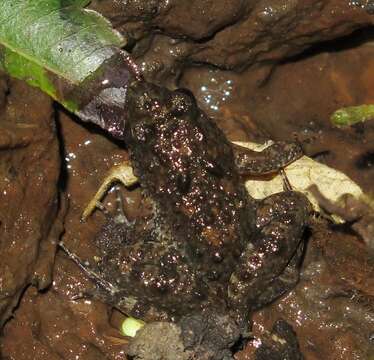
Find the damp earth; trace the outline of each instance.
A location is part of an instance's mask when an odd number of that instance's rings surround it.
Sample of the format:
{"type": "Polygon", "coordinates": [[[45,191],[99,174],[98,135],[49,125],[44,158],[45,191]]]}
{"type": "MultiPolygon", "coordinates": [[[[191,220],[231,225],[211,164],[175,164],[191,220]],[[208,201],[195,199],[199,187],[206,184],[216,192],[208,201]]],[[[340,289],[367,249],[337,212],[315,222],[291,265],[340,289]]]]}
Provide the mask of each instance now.
{"type": "MultiPolygon", "coordinates": [[[[145,327],[134,342],[120,334],[119,327],[125,315],[95,298],[82,296],[95,290],[95,285],[57,245],[61,241],[83,260],[94,259],[98,253],[93,240],[107,220],[102,212],[96,211],[83,224],[80,220],[82,213],[111,167],[129,160],[128,148],[95,127],[85,124],[65,111],[37,90],[0,74],[0,358],[13,360],[34,359],[125,359],[127,355],[134,359],[229,359],[244,360],[287,359],[368,360],[374,357],[374,252],[350,224],[338,226],[317,215],[311,221],[297,285],[273,303],[253,312],[251,331],[246,341],[239,341],[235,328],[226,317],[195,315],[181,320],[178,327],[172,323],[155,323],[145,327]],[[165,333],[164,340],[157,337],[159,332],[165,333]],[[221,332],[217,333],[217,323],[221,325],[221,332]]],[[[342,107],[374,103],[374,14],[372,1],[310,0],[213,1],[209,0],[184,2],[143,0],[133,1],[93,0],[89,6],[105,15],[127,39],[126,48],[140,68],[147,81],[168,89],[187,88],[194,95],[200,108],[214,121],[230,141],[300,141],[307,156],[349,175],[368,194],[374,194],[374,119],[345,129],[333,127],[329,119],[333,112],[342,107]]],[[[144,198],[139,187],[122,190],[127,217],[131,221],[145,214],[144,198]]],[[[115,194],[109,191],[104,204],[110,210],[115,208],[115,194]]]]}

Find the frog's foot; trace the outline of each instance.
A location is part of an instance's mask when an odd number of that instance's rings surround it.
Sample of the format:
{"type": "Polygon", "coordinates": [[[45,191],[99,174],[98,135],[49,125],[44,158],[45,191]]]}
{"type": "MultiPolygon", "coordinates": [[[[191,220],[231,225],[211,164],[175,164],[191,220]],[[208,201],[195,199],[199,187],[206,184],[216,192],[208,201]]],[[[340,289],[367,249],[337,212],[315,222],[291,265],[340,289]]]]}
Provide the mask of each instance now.
{"type": "Polygon", "coordinates": [[[352,195],[348,193],[341,196],[338,200],[334,202],[325,197],[321,192],[316,184],[313,184],[306,189],[312,194],[317,201],[320,207],[328,214],[334,214],[339,216],[346,221],[352,223],[361,218],[365,215],[365,211],[368,212],[370,211],[368,206],[361,202],[352,195]]]}
{"type": "Polygon", "coordinates": [[[258,231],[241,256],[237,268],[232,274],[229,285],[229,299],[232,309],[237,309],[238,314],[245,312],[249,307],[252,311],[269,303],[291,289],[298,282],[298,273],[303,247],[303,232],[308,221],[311,208],[309,201],[303,194],[296,192],[287,192],[272,195],[262,201],[258,208],[256,226],[258,231]]]}
{"type": "Polygon", "coordinates": [[[92,280],[101,287],[108,292],[112,294],[119,292],[118,288],[107,281],[100,276],[97,272],[90,268],[90,265],[86,262],[83,261],[74,253],[62,242],[60,242],[59,245],[60,247],[71,260],[92,280]]]}
{"type": "Polygon", "coordinates": [[[190,358],[197,359],[233,359],[233,348],[241,339],[241,334],[240,329],[230,315],[217,312],[213,309],[207,309],[202,313],[193,313],[182,317],[177,323],[181,330],[181,337],[186,349],[193,349],[193,353],[190,358]]]}
{"type": "Polygon", "coordinates": [[[374,250],[374,211],[369,202],[366,202],[364,198],[357,198],[351,194],[348,193],[341,196],[334,202],[324,196],[319,189],[317,185],[313,184],[307,190],[311,192],[317,201],[319,205],[325,212],[326,217],[332,219],[329,215],[338,215],[346,222],[350,223],[351,229],[357,233],[371,250],[374,250]]]}
{"type": "MultiPolygon", "coordinates": [[[[135,185],[138,181],[137,177],[134,175],[133,170],[129,162],[124,162],[119,165],[114,166],[108,173],[99,189],[93,198],[89,203],[85,209],[81,218],[83,222],[89,217],[96,207],[104,211],[105,213],[105,209],[100,201],[106,192],[114,182],[118,182],[122,183],[125,187],[129,187],[135,185]]],[[[122,207],[117,207],[117,209],[122,209],[122,207]]]]}
{"type": "Polygon", "coordinates": [[[259,176],[278,172],[289,164],[300,158],[303,154],[302,148],[299,144],[292,142],[276,142],[271,145],[260,152],[254,151],[236,144],[233,144],[235,163],[239,173],[246,175],[259,176]]]}

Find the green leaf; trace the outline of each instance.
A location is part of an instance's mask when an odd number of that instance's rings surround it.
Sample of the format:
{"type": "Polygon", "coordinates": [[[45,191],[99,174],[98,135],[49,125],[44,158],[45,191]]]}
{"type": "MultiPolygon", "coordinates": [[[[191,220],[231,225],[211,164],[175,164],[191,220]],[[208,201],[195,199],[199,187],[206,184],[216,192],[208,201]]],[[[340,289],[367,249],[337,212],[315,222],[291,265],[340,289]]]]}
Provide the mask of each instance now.
{"type": "Polygon", "coordinates": [[[73,99],[66,99],[64,95],[66,88],[70,89],[80,84],[98,69],[103,63],[117,53],[124,41],[120,34],[112,29],[111,25],[106,19],[96,12],[82,8],[91,1],[85,0],[0,0],[0,67],[11,76],[24,80],[31,85],[38,87],[63,104],[71,111],[76,111],[78,106],[73,99]]]}
{"type": "Polygon", "coordinates": [[[339,126],[350,126],[360,122],[363,122],[374,118],[374,105],[361,105],[359,106],[353,106],[340,109],[334,112],[331,117],[331,121],[334,125],[339,126]]]}

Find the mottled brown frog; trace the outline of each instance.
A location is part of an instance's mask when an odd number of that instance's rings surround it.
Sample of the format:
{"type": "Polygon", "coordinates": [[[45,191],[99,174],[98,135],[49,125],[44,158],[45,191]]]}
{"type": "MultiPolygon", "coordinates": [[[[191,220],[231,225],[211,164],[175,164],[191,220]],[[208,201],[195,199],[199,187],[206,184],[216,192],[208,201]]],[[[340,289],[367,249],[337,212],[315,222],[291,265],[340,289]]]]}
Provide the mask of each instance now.
{"type": "Polygon", "coordinates": [[[130,315],[147,320],[177,320],[184,315],[208,310],[228,315],[245,328],[250,311],[265,305],[283,294],[295,285],[298,279],[298,270],[303,246],[302,235],[309,218],[310,206],[308,200],[298,192],[286,191],[257,202],[248,195],[243,185],[243,175],[257,175],[277,171],[301,155],[301,150],[296,144],[277,143],[259,154],[230,144],[220,129],[198,108],[192,95],[184,90],[171,91],[140,81],[136,81],[129,86],[127,97],[128,120],[125,130],[125,141],[129,149],[134,176],[129,168],[122,167],[121,174],[112,174],[89,208],[88,213],[112,179],[121,178],[127,186],[138,180],[147,204],[152,208],[151,214],[130,223],[123,214],[111,215],[95,240],[100,256],[88,266],[78,261],[101,287],[99,298],[130,315]]]}

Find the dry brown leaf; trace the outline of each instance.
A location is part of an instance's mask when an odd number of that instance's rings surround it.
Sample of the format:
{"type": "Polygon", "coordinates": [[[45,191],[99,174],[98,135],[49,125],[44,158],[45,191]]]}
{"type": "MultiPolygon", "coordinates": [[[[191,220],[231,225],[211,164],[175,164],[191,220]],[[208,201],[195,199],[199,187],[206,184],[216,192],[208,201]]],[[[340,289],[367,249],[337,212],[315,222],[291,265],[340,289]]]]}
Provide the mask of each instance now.
{"type": "MultiPolygon", "coordinates": [[[[359,199],[363,198],[364,194],[361,188],[352,180],[348,176],[341,172],[318,162],[304,155],[298,160],[290,164],[284,169],[287,177],[293,189],[304,193],[308,198],[312,204],[315,211],[321,211],[317,201],[308,189],[313,184],[317,185],[321,193],[332,202],[336,202],[343,194],[350,194],[359,199]]],[[[247,180],[245,184],[247,190],[251,196],[257,199],[262,199],[272,194],[283,191],[283,180],[281,175],[277,175],[271,180],[256,179],[247,180]]],[[[246,142],[233,142],[236,144],[250,149],[256,151],[261,151],[272,143],[261,144],[246,142]]],[[[334,216],[335,222],[342,222],[341,218],[334,216]]]]}

